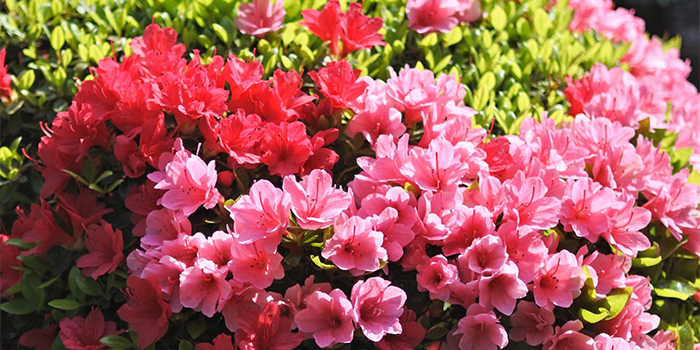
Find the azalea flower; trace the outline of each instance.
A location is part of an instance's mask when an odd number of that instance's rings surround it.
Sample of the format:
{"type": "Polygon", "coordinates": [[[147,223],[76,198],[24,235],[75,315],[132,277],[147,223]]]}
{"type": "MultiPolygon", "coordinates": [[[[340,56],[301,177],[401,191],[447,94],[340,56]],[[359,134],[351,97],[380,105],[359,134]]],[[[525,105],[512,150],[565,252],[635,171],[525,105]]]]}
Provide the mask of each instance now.
{"type": "Polygon", "coordinates": [[[64,346],[70,350],[78,350],[89,349],[93,350],[108,349],[108,347],[99,341],[103,336],[118,334],[117,330],[116,323],[111,321],[105,322],[102,312],[98,309],[93,309],[86,318],[77,316],[72,319],[66,318],[62,319],[59,324],[60,329],[59,336],[64,346]]]}
{"type": "Polygon", "coordinates": [[[372,229],[371,221],[354,216],[346,219],[339,219],[335,226],[335,233],[325,244],[322,253],[323,257],[331,261],[341,269],[348,270],[357,275],[367,271],[375,271],[380,268],[381,261],[386,261],[388,257],[386,251],[382,246],[383,240],[383,234],[372,229]]]}
{"type": "Polygon", "coordinates": [[[294,175],[289,175],[284,178],[283,188],[291,200],[292,209],[297,219],[299,226],[308,230],[316,230],[325,228],[331,225],[342,211],[348,208],[352,200],[349,194],[339,189],[334,188],[331,175],[325,171],[316,169],[312,171],[309,175],[304,177],[301,182],[297,182],[294,175]]]}
{"type": "Polygon", "coordinates": [[[76,261],[76,266],[82,269],[82,274],[96,279],[100,276],[109,273],[114,272],[124,258],[123,252],[124,244],[121,230],[114,231],[109,223],[102,220],[100,225],[94,224],[90,225],[87,230],[85,244],[90,253],[82,256],[76,261]]]}
{"type": "Polygon", "coordinates": [[[462,334],[459,342],[459,346],[461,350],[502,349],[508,344],[508,339],[507,334],[503,326],[499,324],[498,320],[493,312],[488,311],[478,304],[474,304],[467,309],[467,315],[459,321],[455,335],[462,334]]]}
{"type": "Polygon", "coordinates": [[[238,9],[238,15],[233,21],[242,33],[257,36],[262,38],[266,32],[279,30],[284,24],[284,19],[285,13],[283,0],[275,0],[274,3],[270,0],[253,0],[253,3],[242,3],[238,9]]]}
{"type": "Polygon", "coordinates": [[[127,303],[118,309],[118,314],[121,319],[129,323],[131,329],[138,333],[138,339],[136,345],[140,348],[144,348],[153,343],[165,335],[169,327],[169,318],[172,314],[171,307],[163,300],[163,295],[157,282],[154,278],[144,279],[132,275],[127,280],[127,303]]]}
{"type": "Polygon", "coordinates": [[[269,302],[259,314],[256,320],[244,325],[235,334],[236,345],[243,350],[290,350],[296,348],[304,338],[301,333],[290,333],[291,323],[287,318],[280,317],[280,311],[278,305],[274,302],[269,302]]]}
{"type": "Polygon", "coordinates": [[[341,290],[335,289],[328,294],[318,291],[311,294],[306,300],[306,309],[299,311],[296,315],[294,319],[301,332],[308,333],[312,333],[317,345],[323,348],[331,346],[337,343],[349,343],[353,340],[354,328],[352,321],[352,304],[341,290]]]}
{"type": "Polygon", "coordinates": [[[360,326],[364,335],[370,340],[374,342],[378,342],[383,338],[385,334],[402,334],[402,328],[399,318],[404,312],[403,306],[407,298],[406,294],[402,289],[390,285],[390,282],[379,277],[373,277],[363,281],[359,281],[352,287],[351,298],[353,306],[353,318],[356,324],[360,326]]]}

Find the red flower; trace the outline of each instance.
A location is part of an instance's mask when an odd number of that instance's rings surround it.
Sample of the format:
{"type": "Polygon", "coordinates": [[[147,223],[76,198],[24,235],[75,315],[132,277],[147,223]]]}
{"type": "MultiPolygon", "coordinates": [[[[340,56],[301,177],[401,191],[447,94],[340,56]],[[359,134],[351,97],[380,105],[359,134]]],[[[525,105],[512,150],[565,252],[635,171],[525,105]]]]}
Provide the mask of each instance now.
{"type": "Polygon", "coordinates": [[[342,15],[339,1],[333,0],[327,3],[322,11],[318,11],[313,9],[307,9],[302,11],[303,20],[300,24],[308,27],[309,31],[316,35],[323,41],[331,41],[330,48],[332,55],[338,55],[339,51],[338,45],[340,38],[340,24],[341,20],[340,16],[342,15]]]}
{"type": "MultiPolygon", "coordinates": [[[[33,255],[42,256],[46,254],[51,248],[57,245],[68,245],[75,242],[75,238],[58,225],[48,203],[40,198],[41,206],[37,204],[32,204],[31,209],[30,220],[36,223],[34,228],[24,233],[22,238],[25,243],[41,242],[39,245],[23,253],[23,256],[33,255]]],[[[64,222],[68,222],[68,217],[62,217],[64,222]]]]}
{"type": "Polygon", "coordinates": [[[139,37],[135,38],[131,41],[130,45],[136,55],[144,58],[144,68],[143,73],[152,78],[161,76],[166,72],[178,73],[182,71],[186,64],[186,60],[181,58],[186,50],[184,44],[177,44],[177,32],[171,28],[162,28],[156,24],[152,24],[146,27],[143,37],[139,37]]]}
{"type": "Polygon", "coordinates": [[[115,271],[118,266],[124,258],[122,251],[124,246],[122,232],[119,230],[114,231],[109,223],[102,220],[101,225],[93,224],[87,228],[85,244],[90,253],[82,256],[76,261],[76,266],[82,269],[82,274],[96,279],[100,276],[115,271]]]}
{"type": "Polygon", "coordinates": [[[220,123],[220,147],[230,155],[229,160],[233,160],[236,166],[244,165],[242,166],[250,165],[255,166],[260,163],[260,154],[259,147],[263,137],[261,129],[262,123],[260,117],[255,114],[250,114],[246,115],[245,111],[239,109],[237,113],[229,115],[227,118],[223,118],[220,123]]]}
{"type": "Polygon", "coordinates": [[[235,332],[235,336],[236,344],[243,350],[290,350],[300,345],[305,336],[299,333],[291,333],[291,323],[288,318],[280,318],[280,311],[278,305],[274,302],[270,302],[262,311],[254,322],[244,322],[239,330],[235,332]]]}
{"type": "Polygon", "coordinates": [[[166,334],[169,324],[169,318],[172,314],[172,310],[168,303],[164,301],[162,292],[155,278],[143,279],[133,275],[127,279],[127,288],[128,302],[118,310],[118,314],[121,319],[129,323],[131,329],[138,333],[137,347],[144,348],[158,340],[166,334]]]}
{"type": "Polygon", "coordinates": [[[10,97],[12,92],[10,86],[11,81],[12,79],[11,75],[7,74],[7,66],[4,65],[6,54],[6,50],[2,49],[0,52],[0,97],[10,97]]]}
{"type": "Polygon", "coordinates": [[[298,117],[299,114],[297,110],[302,106],[313,101],[316,97],[304,93],[300,91],[303,81],[301,75],[294,70],[286,72],[278,69],[273,73],[273,81],[275,91],[283,103],[288,115],[291,117],[298,117]]]}
{"type": "MultiPolygon", "coordinates": [[[[254,60],[246,62],[233,55],[230,55],[224,67],[218,82],[218,87],[224,87],[224,82],[229,83],[231,95],[231,100],[238,99],[253,84],[261,81],[264,71],[264,69],[261,63],[254,60]]],[[[228,109],[234,111],[237,109],[228,109]]]]}
{"type": "Polygon", "coordinates": [[[337,110],[341,110],[349,108],[349,103],[357,99],[365,90],[369,86],[365,81],[357,81],[360,74],[360,70],[353,70],[351,66],[344,60],[339,62],[331,62],[317,72],[310,72],[309,74],[312,79],[319,87],[321,93],[331,101],[331,108],[337,110]]]}
{"type": "Polygon", "coordinates": [[[311,32],[317,36],[323,41],[330,41],[330,48],[332,55],[336,56],[340,53],[340,57],[344,57],[357,50],[370,48],[376,45],[384,46],[387,43],[382,42],[383,36],[377,32],[383,27],[383,20],[380,18],[370,18],[362,14],[362,3],[350,3],[347,13],[341,13],[339,1],[333,0],[328,2],[322,11],[318,11],[313,9],[307,9],[301,12],[304,20],[300,24],[308,27],[311,32]],[[342,53],[339,49],[339,42],[342,37],[342,53]]]}
{"type": "Polygon", "coordinates": [[[160,209],[162,207],[156,204],[157,200],[166,192],[164,191],[154,189],[155,183],[149,180],[147,180],[146,184],[136,187],[135,185],[131,187],[130,192],[124,203],[126,207],[131,213],[131,221],[135,226],[132,231],[132,235],[139,237],[145,235],[146,223],[146,219],[150,212],[160,209]]]}
{"type": "Polygon", "coordinates": [[[119,333],[114,322],[105,322],[102,312],[98,309],[93,309],[87,317],[76,316],[72,319],[65,318],[60,321],[60,328],[59,335],[65,347],[70,350],[93,350],[108,349],[108,347],[99,341],[102,337],[119,333]]]}
{"type": "Polygon", "coordinates": [[[291,123],[281,123],[280,126],[269,123],[263,128],[264,138],[261,148],[264,152],[261,159],[263,163],[267,165],[271,174],[283,176],[297,173],[312,153],[312,149],[311,144],[306,133],[306,128],[304,124],[298,121],[291,123]]]}
{"type": "Polygon", "coordinates": [[[105,203],[98,202],[95,192],[87,189],[82,189],[77,197],[65,192],[56,195],[60,202],[59,207],[64,210],[70,219],[73,230],[73,236],[77,239],[82,237],[85,227],[99,222],[104,215],[113,211],[112,209],[106,209],[105,203]]]}
{"type": "Polygon", "coordinates": [[[19,344],[25,347],[29,347],[38,350],[51,350],[53,346],[55,339],[55,331],[59,324],[55,324],[42,329],[37,328],[26,332],[21,336],[19,340],[19,344]]]}
{"type": "Polygon", "coordinates": [[[348,11],[341,17],[340,28],[340,35],[342,39],[342,49],[341,56],[344,57],[350,53],[362,49],[367,49],[377,45],[385,47],[386,43],[382,41],[384,35],[377,33],[383,26],[383,20],[380,18],[370,18],[362,13],[362,4],[354,2],[349,4],[348,11]]]}
{"type": "Polygon", "coordinates": [[[275,90],[270,87],[268,82],[261,81],[253,84],[237,98],[232,98],[228,105],[228,110],[235,111],[242,108],[248,114],[255,114],[261,117],[265,121],[277,124],[290,120],[290,116],[287,112],[282,100],[275,90]]]}
{"type": "Polygon", "coordinates": [[[503,175],[510,172],[511,173],[516,170],[515,163],[509,151],[510,147],[510,143],[507,138],[500,136],[485,144],[481,143],[478,147],[483,149],[486,153],[486,157],[484,160],[489,166],[489,171],[490,175],[500,178],[504,180],[509,177],[504,177],[503,175]]]}
{"type": "Polygon", "coordinates": [[[232,340],[231,336],[222,333],[213,339],[213,344],[203,343],[199,343],[195,345],[195,350],[235,350],[232,340]]]}
{"type": "Polygon", "coordinates": [[[24,267],[23,263],[16,258],[21,254],[21,250],[19,247],[5,243],[10,237],[6,235],[0,234],[0,296],[5,297],[9,294],[5,293],[9,288],[20,282],[23,272],[12,267],[24,267]]]}

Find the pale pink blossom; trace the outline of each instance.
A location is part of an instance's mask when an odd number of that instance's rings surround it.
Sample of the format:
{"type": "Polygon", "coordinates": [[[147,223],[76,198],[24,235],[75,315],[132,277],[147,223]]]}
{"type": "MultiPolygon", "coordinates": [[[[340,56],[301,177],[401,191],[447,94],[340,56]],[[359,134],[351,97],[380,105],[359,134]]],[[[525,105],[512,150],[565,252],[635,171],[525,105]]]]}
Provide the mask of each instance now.
{"type": "Polygon", "coordinates": [[[488,235],[474,240],[471,245],[458,260],[460,265],[476,273],[481,274],[493,273],[500,269],[504,266],[508,258],[505,245],[498,235],[488,235]]]}
{"type": "Polygon", "coordinates": [[[198,156],[190,153],[183,148],[175,153],[171,162],[166,165],[162,171],[149,174],[148,178],[157,183],[154,188],[168,191],[156,203],[173,210],[181,210],[188,217],[201,206],[210,209],[217,205],[218,201],[222,198],[215,186],[217,181],[216,165],[214,159],[207,164],[198,156]]]}
{"type": "Polygon", "coordinates": [[[517,309],[513,314],[510,319],[513,326],[509,333],[510,339],[517,341],[526,341],[527,344],[534,346],[542,344],[546,339],[551,337],[554,333],[553,325],[555,321],[555,317],[552,311],[545,308],[540,308],[534,303],[526,301],[522,301],[518,303],[517,309]]]}
{"type": "Polygon", "coordinates": [[[494,307],[502,313],[506,315],[512,314],[516,304],[516,300],[523,298],[527,295],[528,289],[525,283],[518,278],[518,268],[514,263],[510,261],[493,274],[480,276],[478,280],[479,296],[479,304],[486,308],[494,307]]]}
{"type": "Polygon", "coordinates": [[[277,188],[270,182],[266,180],[259,180],[251,186],[249,194],[242,196],[238,201],[228,208],[234,221],[234,230],[238,240],[244,244],[248,244],[264,238],[263,248],[271,254],[276,251],[284,231],[289,227],[289,215],[291,204],[290,195],[277,188]]]}
{"type": "Polygon", "coordinates": [[[438,139],[431,142],[427,149],[422,149],[417,147],[410,150],[407,162],[401,169],[401,173],[423,191],[451,191],[460,184],[462,177],[469,171],[469,165],[461,161],[454,146],[446,140],[438,139]]]}
{"type": "Polygon", "coordinates": [[[158,260],[154,260],[148,263],[144,268],[140,277],[146,279],[150,278],[156,280],[161,289],[161,291],[164,295],[164,300],[168,301],[174,313],[175,312],[180,312],[182,308],[180,300],[180,275],[187,267],[185,264],[167,255],[158,260]]]}
{"type": "Polygon", "coordinates": [[[609,230],[609,221],[605,211],[612,206],[616,197],[614,192],[611,189],[602,187],[599,183],[595,182],[589,178],[585,178],[574,182],[570,180],[567,187],[567,191],[562,203],[560,214],[560,220],[566,230],[573,230],[577,236],[588,239],[591,242],[596,242],[599,236],[609,230]]]}
{"type": "Polygon", "coordinates": [[[561,327],[557,326],[553,336],[544,341],[542,349],[545,350],[565,350],[570,349],[591,350],[595,350],[595,343],[593,339],[586,335],[580,332],[583,328],[583,324],[579,319],[574,321],[569,321],[561,327]]]}
{"type": "Polygon", "coordinates": [[[513,179],[504,182],[503,187],[505,194],[506,208],[504,212],[504,217],[517,222],[519,226],[528,226],[532,228],[544,230],[554,227],[558,222],[558,214],[561,207],[560,201],[556,198],[547,196],[548,189],[542,179],[538,177],[525,177],[524,173],[519,171],[513,179]]]}
{"type": "Polygon", "coordinates": [[[300,331],[306,333],[312,333],[317,345],[323,348],[331,346],[337,343],[349,343],[353,340],[354,328],[352,321],[352,304],[341,290],[335,289],[328,294],[318,291],[311,294],[307,300],[307,308],[298,312],[294,318],[297,325],[300,331]]]}
{"type": "Polygon", "coordinates": [[[229,234],[222,231],[216,231],[204,242],[201,245],[197,253],[198,258],[208,260],[216,264],[218,268],[228,269],[228,266],[232,259],[231,250],[231,246],[233,243],[233,237],[229,234]]]}
{"type": "Polygon", "coordinates": [[[195,262],[194,266],[189,267],[180,274],[180,301],[183,306],[202,312],[206,316],[212,318],[216,310],[218,304],[224,301],[229,295],[231,287],[225,279],[227,271],[219,269],[213,262],[204,259],[200,259],[195,262]]]}
{"type": "Polygon", "coordinates": [[[398,318],[404,313],[403,307],[407,297],[406,293],[400,288],[390,285],[390,282],[379,277],[373,277],[363,281],[359,281],[352,287],[351,298],[353,306],[353,318],[356,324],[360,326],[364,335],[370,340],[374,342],[378,342],[383,338],[385,334],[400,334],[403,330],[398,318]]]}
{"type": "Polygon", "coordinates": [[[269,287],[272,283],[274,279],[280,279],[284,277],[284,270],[281,264],[282,256],[278,253],[271,254],[264,250],[261,243],[255,242],[248,244],[243,244],[235,240],[231,246],[231,263],[229,267],[236,281],[253,284],[256,288],[263,289],[269,287]]]}
{"type": "Polygon", "coordinates": [[[400,218],[399,213],[394,207],[386,207],[379,215],[375,215],[371,218],[374,230],[382,233],[384,238],[382,247],[386,250],[389,261],[398,261],[403,254],[403,247],[407,246],[415,237],[414,231],[409,227],[399,222],[400,218]]]}
{"type": "Polygon", "coordinates": [[[362,218],[355,216],[340,221],[335,224],[335,232],[331,239],[327,240],[321,255],[331,261],[342,270],[349,270],[354,274],[360,274],[367,271],[375,271],[380,268],[381,262],[388,259],[386,250],[382,247],[383,241],[383,236],[380,232],[373,230],[371,220],[362,218]]]}
{"type": "Polygon", "coordinates": [[[533,292],[535,300],[538,306],[552,309],[555,305],[561,307],[569,307],[573,303],[573,299],[579,296],[582,288],[587,278],[581,267],[578,264],[576,257],[568,251],[564,250],[550,256],[547,262],[536,271],[533,282],[534,282],[533,292]]]}
{"type": "Polygon", "coordinates": [[[315,169],[309,175],[304,177],[301,182],[298,183],[294,175],[289,175],[284,178],[283,188],[291,200],[291,208],[295,215],[298,223],[300,227],[309,230],[316,230],[329,227],[343,210],[347,209],[352,200],[349,194],[333,186],[333,180],[330,174],[323,170],[315,169]]]}
{"type": "Polygon", "coordinates": [[[233,21],[242,33],[257,36],[262,38],[266,32],[272,31],[276,31],[283,27],[285,14],[284,5],[284,0],[274,0],[274,6],[272,0],[253,0],[253,3],[243,3],[239,5],[238,15],[233,21]]]}
{"type": "Polygon", "coordinates": [[[448,263],[447,259],[441,255],[435,255],[423,264],[417,266],[418,273],[416,277],[419,291],[430,291],[430,299],[437,299],[447,301],[450,295],[449,285],[455,282],[458,277],[458,272],[456,266],[448,263]]]}
{"type": "Polygon", "coordinates": [[[459,343],[460,350],[495,350],[504,348],[508,343],[508,337],[504,327],[500,325],[495,313],[484,308],[478,304],[474,304],[467,309],[467,315],[459,321],[457,330],[454,334],[462,334],[459,343]]]}

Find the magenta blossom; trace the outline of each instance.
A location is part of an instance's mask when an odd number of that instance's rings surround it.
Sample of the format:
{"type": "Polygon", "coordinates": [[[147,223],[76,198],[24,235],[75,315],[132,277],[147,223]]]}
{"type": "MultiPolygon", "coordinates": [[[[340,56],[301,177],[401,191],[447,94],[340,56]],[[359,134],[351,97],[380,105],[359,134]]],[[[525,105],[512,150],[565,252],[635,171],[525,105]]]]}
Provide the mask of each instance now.
{"type": "Polygon", "coordinates": [[[284,18],[286,13],[284,9],[284,0],[275,0],[273,5],[271,0],[253,0],[252,3],[241,3],[238,10],[238,16],[233,21],[242,33],[257,36],[262,38],[266,32],[272,31],[276,31],[283,27],[284,23],[284,18]]]}
{"type": "Polygon", "coordinates": [[[575,182],[569,181],[566,194],[563,200],[560,215],[560,220],[566,230],[573,230],[577,236],[588,239],[591,242],[596,242],[599,236],[609,230],[609,222],[608,217],[605,212],[614,202],[615,198],[615,194],[610,188],[606,188],[595,182],[589,178],[585,178],[575,182]]]}
{"type": "Polygon", "coordinates": [[[390,286],[390,282],[379,277],[373,277],[363,281],[359,281],[352,287],[351,298],[353,306],[353,315],[355,323],[361,327],[362,331],[367,338],[374,342],[378,342],[383,338],[385,334],[401,334],[402,328],[399,318],[404,311],[403,306],[407,298],[406,293],[400,288],[394,286],[390,286]]]}
{"type": "Polygon", "coordinates": [[[569,321],[561,327],[557,326],[555,329],[555,334],[544,342],[542,349],[545,350],[564,350],[569,349],[592,350],[596,349],[594,340],[579,331],[583,329],[583,323],[579,320],[574,321],[569,321]]]}
{"type": "Polygon", "coordinates": [[[284,178],[283,189],[291,197],[292,210],[297,218],[297,222],[301,228],[309,230],[316,230],[329,227],[343,210],[347,209],[352,200],[349,194],[339,189],[334,188],[333,184],[333,180],[330,174],[323,170],[315,169],[309,175],[304,177],[301,182],[297,182],[294,175],[289,175],[284,178]]]}
{"type": "Polygon", "coordinates": [[[235,240],[231,246],[231,256],[232,260],[229,267],[236,281],[251,284],[257,288],[263,289],[269,287],[272,283],[274,279],[280,279],[284,277],[284,270],[281,264],[282,256],[278,253],[270,254],[262,248],[262,244],[256,242],[244,245],[235,240]]]}
{"type": "Polygon", "coordinates": [[[306,333],[313,333],[313,336],[318,346],[325,348],[337,343],[349,343],[353,340],[354,328],[352,321],[352,304],[341,290],[336,289],[327,294],[317,290],[306,299],[307,308],[298,312],[294,319],[300,331],[306,333]]]}
{"type": "Polygon", "coordinates": [[[509,316],[513,312],[517,299],[523,298],[527,295],[528,291],[526,284],[518,278],[518,269],[516,264],[510,261],[493,274],[481,276],[478,281],[479,295],[479,303],[484,307],[494,307],[504,314],[509,316]]]}

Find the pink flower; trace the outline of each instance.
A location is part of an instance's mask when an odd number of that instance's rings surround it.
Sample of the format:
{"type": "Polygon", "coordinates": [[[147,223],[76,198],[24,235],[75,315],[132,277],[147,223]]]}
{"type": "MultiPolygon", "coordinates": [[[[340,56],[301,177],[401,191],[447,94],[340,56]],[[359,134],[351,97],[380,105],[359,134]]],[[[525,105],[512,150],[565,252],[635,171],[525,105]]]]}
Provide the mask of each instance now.
{"type": "Polygon", "coordinates": [[[337,343],[349,343],[353,340],[354,327],[352,323],[352,304],[341,290],[335,289],[328,294],[318,291],[315,292],[309,296],[306,302],[307,308],[298,312],[294,318],[300,331],[306,333],[312,333],[317,345],[323,348],[328,347],[337,343]]]}
{"type": "Polygon", "coordinates": [[[660,320],[659,316],[650,314],[644,311],[644,306],[637,300],[631,298],[621,312],[614,318],[610,320],[605,320],[595,324],[595,330],[599,332],[603,332],[613,336],[629,339],[634,336],[640,334],[645,334],[655,329],[659,326],[660,320]]]}
{"type": "Polygon", "coordinates": [[[595,182],[589,178],[585,178],[574,182],[570,181],[567,187],[567,193],[562,202],[560,218],[561,222],[566,230],[573,230],[576,235],[587,239],[591,242],[595,242],[602,233],[608,231],[609,227],[608,216],[604,213],[614,202],[616,195],[611,189],[602,187],[599,183],[595,182]]]}
{"type": "Polygon", "coordinates": [[[168,255],[183,263],[188,267],[193,266],[197,259],[197,255],[199,248],[206,240],[206,239],[202,233],[197,233],[193,235],[182,233],[180,233],[176,239],[172,240],[164,241],[159,251],[152,251],[154,250],[147,251],[148,254],[158,258],[168,255]]]}
{"type": "Polygon", "coordinates": [[[164,296],[164,300],[168,301],[174,313],[175,312],[180,312],[182,308],[180,297],[180,278],[181,274],[188,266],[170,256],[165,255],[159,261],[153,260],[147,263],[143,269],[140,277],[145,279],[154,278],[158,283],[164,296]]]}
{"type": "Polygon", "coordinates": [[[284,18],[286,13],[284,9],[284,0],[275,0],[273,8],[271,0],[253,0],[252,3],[241,3],[238,10],[238,16],[234,20],[235,24],[242,33],[257,36],[262,38],[266,32],[279,30],[284,24],[284,18]]]}
{"type": "Polygon", "coordinates": [[[221,196],[216,188],[217,174],[214,160],[210,161],[208,165],[199,157],[182,148],[176,152],[171,162],[165,166],[164,172],[156,172],[148,175],[148,178],[157,183],[155,189],[168,190],[157,203],[169,209],[180,210],[187,216],[191,215],[201,206],[210,209],[216,206],[221,196]]]}
{"type": "Polygon", "coordinates": [[[231,252],[232,260],[230,265],[230,269],[233,274],[235,280],[244,283],[249,283],[258,288],[263,289],[269,287],[272,283],[274,279],[280,279],[284,277],[284,270],[281,264],[282,256],[277,253],[271,254],[263,249],[260,243],[256,242],[249,244],[242,244],[235,240],[231,246],[231,252]]]}
{"type": "Polygon", "coordinates": [[[481,238],[474,240],[469,248],[458,259],[460,266],[479,274],[493,273],[500,269],[506,263],[508,256],[506,252],[506,248],[499,236],[493,235],[488,235],[481,238]]]}
{"type": "Polygon", "coordinates": [[[404,312],[399,318],[401,325],[403,331],[399,334],[386,334],[380,342],[375,345],[382,350],[409,350],[418,346],[423,340],[427,332],[425,328],[420,323],[416,321],[416,313],[404,306],[404,312]]]}
{"type": "Polygon", "coordinates": [[[478,304],[474,304],[467,309],[467,315],[459,321],[455,335],[462,334],[459,344],[460,350],[494,350],[497,348],[503,349],[508,343],[508,337],[504,327],[500,325],[495,313],[488,311],[478,304]]]}
{"type": "Polygon", "coordinates": [[[419,291],[430,291],[430,299],[437,299],[447,301],[450,295],[449,285],[458,280],[458,272],[456,266],[448,263],[447,259],[443,255],[438,255],[431,258],[423,264],[417,266],[418,273],[416,277],[419,291]]]}
{"type": "Polygon", "coordinates": [[[462,178],[469,170],[469,166],[459,158],[458,150],[448,141],[441,139],[437,139],[430,142],[428,149],[414,148],[410,151],[407,163],[401,168],[401,172],[405,177],[413,182],[423,191],[450,191],[460,183],[462,178]]]}
{"type": "Polygon", "coordinates": [[[403,248],[412,242],[415,237],[415,233],[410,227],[399,222],[400,218],[399,213],[394,207],[387,207],[378,215],[374,215],[371,220],[373,221],[373,229],[378,232],[382,233],[384,238],[382,247],[386,250],[389,261],[398,261],[403,254],[403,248]]]}
{"type": "Polygon", "coordinates": [[[228,265],[232,259],[231,250],[231,246],[233,243],[233,237],[229,234],[222,231],[216,231],[200,246],[197,254],[198,258],[208,260],[216,264],[218,268],[224,268],[228,269],[228,265]]]}
{"type": "Polygon", "coordinates": [[[171,307],[163,299],[163,295],[155,279],[142,279],[136,276],[130,276],[127,280],[127,302],[118,310],[118,314],[121,319],[129,323],[131,329],[138,333],[137,347],[144,348],[153,343],[165,335],[169,326],[169,318],[172,314],[171,307]]]}
{"type": "Polygon", "coordinates": [[[244,323],[241,329],[235,332],[236,345],[242,350],[290,350],[296,348],[301,343],[304,338],[302,334],[298,333],[291,333],[291,323],[288,318],[280,317],[280,310],[278,306],[275,302],[269,302],[255,320],[251,322],[244,323]]]}
{"type": "Polygon", "coordinates": [[[569,321],[561,327],[557,326],[555,329],[555,333],[552,337],[547,339],[543,344],[542,350],[563,350],[570,349],[591,350],[595,349],[595,341],[586,335],[578,332],[583,329],[583,323],[579,320],[574,321],[569,321]]]}
{"type": "Polygon", "coordinates": [[[354,274],[360,274],[367,271],[375,271],[380,268],[381,261],[386,261],[388,258],[386,250],[382,247],[383,239],[383,235],[379,232],[373,230],[370,220],[355,216],[340,221],[335,224],[335,232],[331,239],[327,240],[321,255],[331,261],[342,270],[349,270],[354,274]]]}
{"type": "Polygon", "coordinates": [[[391,104],[380,103],[372,101],[373,102],[366,102],[365,109],[359,112],[352,118],[348,124],[347,132],[350,137],[354,137],[358,133],[362,133],[367,141],[373,145],[376,141],[379,135],[390,135],[398,139],[407,130],[402,121],[402,114],[391,104]]]}
{"type": "Polygon", "coordinates": [[[281,239],[282,234],[289,225],[289,212],[292,204],[290,199],[290,195],[277,188],[267,180],[259,180],[251,186],[249,194],[241,197],[238,201],[228,208],[231,217],[234,221],[234,230],[240,243],[249,244],[263,238],[265,251],[272,253],[276,251],[281,239]]]}
{"type": "Polygon", "coordinates": [[[510,261],[492,275],[484,275],[478,278],[479,298],[479,304],[485,308],[494,307],[504,314],[509,315],[513,313],[517,299],[523,298],[527,295],[528,291],[527,287],[523,281],[518,278],[518,270],[517,265],[510,261]]]}
{"type": "Polygon", "coordinates": [[[521,341],[525,340],[527,344],[534,346],[540,345],[554,334],[553,326],[555,319],[553,312],[544,308],[540,308],[534,303],[526,301],[521,301],[518,305],[517,309],[513,314],[510,319],[513,326],[509,333],[510,339],[517,341],[521,341]]]}
{"type": "Polygon", "coordinates": [[[547,196],[548,189],[542,179],[538,177],[526,177],[520,170],[513,179],[507,181],[503,184],[506,201],[506,208],[504,217],[514,220],[518,223],[518,226],[528,226],[532,228],[544,230],[554,227],[558,222],[558,214],[561,207],[560,201],[556,198],[547,196]]]}
{"type": "Polygon", "coordinates": [[[622,252],[632,257],[636,256],[638,251],[642,251],[648,249],[651,245],[649,238],[640,231],[648,225],[651,220],[651,214],[647,209],[635,206],[635,200],[633,196],[623,191],[623,194],[617,198],[617,203],[612,207],[606,213],[610,220],[611,229],[602,234],[603,238],[609,243],[622,252]]]}
{"type": "Polygon", "coordinates": [[[686,167],[679,172],[675,174],[668,180],[666,185],[656,197],[648,196],[650,200],[642,206],[652,212],[652,219],[661,221],[674,236],[677,240],[681,240],[682,228],[693,228],[697,225],[697,221],[690,213],[697,207],[700,200],[700,186],[687,182],[689,171],[686,167]]]}
{"type": "Polygon", "coordinates": [[[629,341],[622,338],[609,336],[608,334],[603,333],[598,335],[594,338],[595,344],[595,350],[633,350],[632,346],[629,341]]]}
{"type": "Polygon", "coordinates": [[[385,334],[400,334],[402,329],[399,318],[404,311],[403,306],[407,298],[406,293],[400,288],[394,286],[390,286],[390,282],[379,277],[373,277],[363,281],[359,281],[352,287],[351,298],[353,306],[353,316],[355,323],[360,326],[364,335],[370,340],[374,342],[378,342],[383,338],[385,334]]]}
{"type": "Polygon", "coordinates": [[[498,233],[506,245],[507,252],[510,260],[514,262],[518,267],[518,276],[523,282],[528,283],[533,280],[534,275],[536,271],[548,256],[548,250],[539,232],[535,230],[525,227],[517,228],[515,222],[510,221],[503,224],[499,228],[498,233]]]}
{"type": "Polygon", "coordinates": [[[228,271],[219,269],[215,263],[204,259],[200,259],[195,262],[194,266],[189,267],[180,274],[180,301],[183,306],[202,312],[206,316],[211,318],[216,311],[217,304],[224,302],[229,294],[231,287],[225,279],[228,271]]]}
{"type": "Polygon", "coordinates": [[[459,0],[408,0],[406,6],[406,15],[408,19],[409,28],[422,34],[440,31],[444,33],[449,33],[453,28],[459,24],[460,20],[456,16],[458,11],[462,11],[463,7],[459,0]]]}
{"type": "Polygon", "coordinates": [[[231,292],[224,302],[219,304],[218,309],[224,317],[225,324],[229,331],[234,332],[240,329],[243,324],[254,322],[257,316],[268,302],[272,301],[272,297],[266,292],[258,289],[248,284],[244,284],[233,280],[227,280],[231,287],[231,292]]]}
{"type": "Polygon", "coordinates": [[[352,201],[350,195],[340,189],[334,188],[332,178],[330,174],[323,170],[315,169],[309,175],[304,177],[301,182],[297,182],[294,175],[289,175],[284,178],[283,189],[291,197],[292,210],[297,218],[298,225],[304,229],[311,230],[323,229],[330,226],[342,211],[348,208],[352,201]]]}
{"type": "Polygon", "coordinates": [[[534,283],[533,292],[535,300],[538,306],[547,308],[551,310],[555,305],[561,307],[569,307],[573,303],[573,299],[579,295],[587,277],[579,265],[575,256],[568,251],[564,250],[561,252],[551,255],[546,263],[537,270],[534,277],[534,283]]]}
{"type": "Polygon", "coordinates": [[[118,266],[124,258],[122,250],[124,246],[122,234],[120,230],[113,231],[112,226],[103,219],[100,225],[94,224],[89,226],[87,230],[85,244],[90,253],[82,256],[76,261],[76,266],[82,268],[82,274],[96,279],[100,276],[115,271],[118,266]]]}
{"type": "Polygon", "coordinates": [[[99,341],[103,337],[109,335],[118,334],[115,322],[105,322],[102,312],[98,309],[93,309],[86,318],[77,316],[72,319],[65,318],[60,321],[59,325],[60,327],[59,336],[65,347],[70,350],[94,350],[107,349],[108,347],[99,341]]]}
{"type": "Polygon", "coordinates": [[[624,266],[626,257],[618,256],[614,254],[608,255],[602,254],[598,251],[592,251],[594,252],[583,260],[583,265],[586,265],[595,270],[595,274],[597,278],[597,283],[595,286],[596,293],[603,296],[608,294],[613,288],[625,288],[625,274],[627,269],[629,271],[629,264],[625,270],[624,266]]]}

